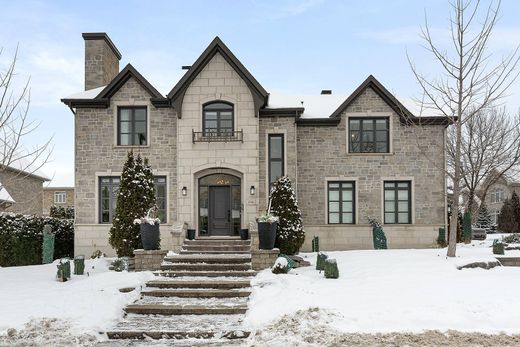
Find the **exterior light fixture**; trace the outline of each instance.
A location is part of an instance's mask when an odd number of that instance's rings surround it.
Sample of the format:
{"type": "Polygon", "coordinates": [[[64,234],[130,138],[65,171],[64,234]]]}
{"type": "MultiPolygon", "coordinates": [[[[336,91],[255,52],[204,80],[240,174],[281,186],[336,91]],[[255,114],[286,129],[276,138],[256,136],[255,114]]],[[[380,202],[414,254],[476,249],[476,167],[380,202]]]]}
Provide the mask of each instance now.
{"type": "Polygon", "coordinates": [[[256,191],[256,188],[252,185],[250,188],[250,195],[255,195],[256,191]]]}
{"type": "Polygon", "coordinates": [[[187,187],[185,186],[183,186],[181,191],[182,195],[183,196],[187,196],[187,187]]]}

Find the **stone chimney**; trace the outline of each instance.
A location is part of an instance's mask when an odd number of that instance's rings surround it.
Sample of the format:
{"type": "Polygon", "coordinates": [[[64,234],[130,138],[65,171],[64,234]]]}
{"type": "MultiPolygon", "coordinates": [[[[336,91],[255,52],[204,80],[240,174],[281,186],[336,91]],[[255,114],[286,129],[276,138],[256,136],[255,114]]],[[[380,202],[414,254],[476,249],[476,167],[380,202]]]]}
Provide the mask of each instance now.
{"type": "Polygon", "coordinates": [[[119,72],[119,61],[122,56],[106,33],[83,33],[82,35],[85,42],[85,90],[88,90],[100,87],[109,84],[112,80],[119,72]]]}

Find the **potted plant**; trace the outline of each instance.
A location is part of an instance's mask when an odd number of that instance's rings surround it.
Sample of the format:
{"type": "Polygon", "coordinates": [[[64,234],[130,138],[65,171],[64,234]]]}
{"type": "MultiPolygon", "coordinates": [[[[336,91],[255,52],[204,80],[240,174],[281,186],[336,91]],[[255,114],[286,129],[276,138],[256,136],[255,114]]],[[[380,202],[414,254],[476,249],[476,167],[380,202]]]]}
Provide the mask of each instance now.
{"type": "Polygon", "coordinates": [[[159,231],[160,221],[157,217],[158,208],[156,205],[149,209],[147,215],[139,219],[134,219],[134,224],[140,224],[140,232],[143,248],[145,250],[156,250],[160,249],[160,229],[159,231]]]}
{"type": "Polygon", "coordinates": [[[279,218],[270,213],[265,213],[257,218],[258,227],[259,247],[261,249],[270,250],[274,248],[276,238],[276,234],[277,226],[279,218]]]}

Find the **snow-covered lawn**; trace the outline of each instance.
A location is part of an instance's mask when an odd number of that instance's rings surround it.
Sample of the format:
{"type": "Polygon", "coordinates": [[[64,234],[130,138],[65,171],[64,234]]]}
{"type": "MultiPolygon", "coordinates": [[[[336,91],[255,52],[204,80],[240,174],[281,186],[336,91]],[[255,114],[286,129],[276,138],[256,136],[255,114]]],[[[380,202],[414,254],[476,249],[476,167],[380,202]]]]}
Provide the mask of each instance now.
{"type": "Polygon", "coordinates": [[[71,280],[63,283],[56,281],[56,264],[0,268],[0,335],[4,333],[10,328],[21,329],[27,322],[41,318],[57,318],[68,321],[72,333],[96,335],[98,331],[102,331],[122,317],[122,308],[127,304],[135,300],[139,295],[139,289],[129,293],[121,293],[118,289],[126,287],[139,287],[154,276],[149,272],[142,272],[134,273],[109,271],[108,266],[111,259],[101,258],[92,260],[86,260],[85,270],[89,275],[78,276],[72,275],[71,280]]]}
{"type": "MultiPolygon", "coordinates": [[[[257,329],[263,329],[275,319],[301,311],[291,318],[302,322],[302,330],[305,323],[298,316],[308,315],[312,308],[319,308],[319,312],[313,313],[318,319],[314,324],[322,323],[340,332],[417,332],[425,330],[453,330],[492,333],[520,333],[520,301],[518,297],[520,285],[520,267],[498,267],[488,270],[479,268],[458,270],[457,266],[476,261],[494,260],[491,247],[492,239],[502,237],[495,234],[485,241],[475,241],[470,245],[459,245],[456,259],[447,259],[445,249],[325,252],[332,258],[337,258],[340,275],[340,279],[327,279],[315,269],[316,253],[303,254],[312,263],[312,267],[294,269],[285,275],[274,275],[268,269],[259,273],[253,281],[254,285],[246,322],[257,329]]],[[[520,256],[520,251],[506,251],[506,256],[520,256]]]]}

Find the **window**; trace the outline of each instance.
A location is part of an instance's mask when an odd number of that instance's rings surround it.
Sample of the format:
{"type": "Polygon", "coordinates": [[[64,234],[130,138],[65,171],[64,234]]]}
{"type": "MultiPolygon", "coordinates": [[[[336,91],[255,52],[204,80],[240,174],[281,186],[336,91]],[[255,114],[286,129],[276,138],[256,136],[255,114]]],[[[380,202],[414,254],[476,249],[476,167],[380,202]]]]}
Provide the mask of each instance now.
{"type": "Polygon", "coordinates": [[[411,181],[384,181],[384,224],[411,224],[411,181]]]}
{"type": "MultiPolygon", "coordinates": [[[[111,223],[116,206],[117,201],[117,197],[120,181],[120,177],[99,177],[99,223],[111,223]]],[[[167,219],[167,201],[166,176],[156,176],[154,179],[156,202],[158,209],[158,217],[161,221],[161,223],[166,223],[167,219]]]]}
{"type": "Polygon", "coordinates": [[[492,195],[492,201],[495,203],[500,203],[504,201],[505,200],[504,195],[504,194],[503,190],[499,189],[498,189],[494,191],[492,195]]]}
{"type": "Polygon", "coordinates": [[[158,176],[154,178],[154,185],[156,201],[156,205],[158,206],[158,217],[162,223],[167,223],[167,212],[166,205],[167,200],[166,177],[164,176],[158,176]]]}
{"type": "Polygon", "coordinates": [[[269,186],[271,190],[273,184],[279,177],[284,175],[284,134],[268,134],[268,168],[269,186]]]}
{"type": "Polygon", "coordinates": [[[119,177],[100,177],[99,180],[99,221],[101,223],[111,223],[117,200],[117,195],[119,187],[120,179],[119,177]]]}
{"type": "Polygon", "coordinates": [[[498,217],[500,213],[500,210],[493,210],[491,214],[492,219],[492,223],[494,224],[498,224],[498,217]]]}
{"type": "Polygon", "coordinates": [[[64,192],[54,192],[54,203],[57,204],[62,204],[66,203],[66,193],[64,192]]]}
{"type": "Polygon", "coordinates": [[[234,128],[233,109],[233,105],[229,103],[219,101],[206,104],[203,107],[203,136],[233,136],[234,128]]]}
{"type": "Polygon", "coordinates": [[[349,152],[354,153],[389,153],[389,118],[349,118],[349,152]]]}
{"type": "Polygon", "coordinates": [[[140,146],[147,145],[147,107],[118,107],[118,139],[117,144],[124,146],[140,146]]]}
{"type": "Polygon", "coordinates": [[[328,182],[328,224],[355,224],[355,182],[328,182]]]}

